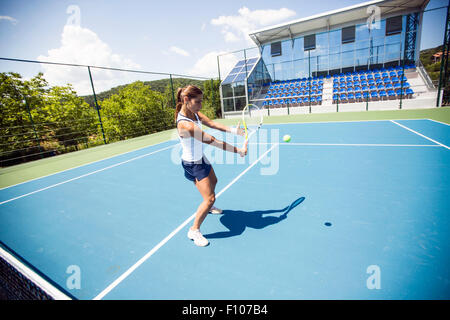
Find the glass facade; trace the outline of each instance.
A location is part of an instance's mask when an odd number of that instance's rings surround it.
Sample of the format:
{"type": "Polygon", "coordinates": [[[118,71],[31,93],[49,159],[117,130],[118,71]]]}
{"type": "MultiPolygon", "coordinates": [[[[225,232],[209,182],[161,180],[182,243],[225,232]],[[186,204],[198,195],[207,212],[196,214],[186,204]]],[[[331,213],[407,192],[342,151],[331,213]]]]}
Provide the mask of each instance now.
{"type": "MultiPolygon", "coordinates": [[[[378,28],[369,29],[367,23],[355,25],[355,39],[342,43],[342,29],[333,29],[328,32],[317,33],[315,37],[316,43],[315,49],[305,51],[304,44],[304,37],[295,38],[282,41],[282,51],[280,56],[272,56],[270,50],[270,44],[263,45],[261,49],[262,58],[273,81],[282,81],[292,79],[339,73],[389,65],[399,65],[403,59],[406,24],[406,16],[402,16],[402,32],[392,35],[386,35],[386,19],[379,21],[378,28]]],[[[416,32],[415,29],[409,32],[416,32]]]]}
{"type": "MultiPolygon", "coordinates": [[[[346,27],[344,31],[340,28],[314,34],[315,39],[311,39],[311,34],[306,36],[308,45],[314,49],[305,49],[305,37],[301,37],[279,41],[281,45],[281,54],[272,55],[272,43],[263,44],[260,48],[260,58],[258,65],[245,81],[245,79],[234,86],[222,85],[222,91],[224,102],[224,112],[240,110],[242,104],[224,100],[245,98],[245,92],[241,90],[247,86],[249,100],[252,104],[252,99],[256,98],[264,85],[271,82],[322,76],[378,68],[400,65],[405,53],[405,39],[418,38],[405,33],[416,33],[418,24],[412,29],[406,27],[408,16],[404,15],[397,21],[401,23],[401,30],[388,36],[386,30],[387,19],[381,19],[376,26],[370,29],[366,23],[346,27]],[[344,32],[344,42],[341,40],[344,32]],[[315,46],[310,45],[315,42],[315,46]]],[[[412,55],[416,61],[418,53],[415,45],[408,50],[415,50],[412,55]]]]}

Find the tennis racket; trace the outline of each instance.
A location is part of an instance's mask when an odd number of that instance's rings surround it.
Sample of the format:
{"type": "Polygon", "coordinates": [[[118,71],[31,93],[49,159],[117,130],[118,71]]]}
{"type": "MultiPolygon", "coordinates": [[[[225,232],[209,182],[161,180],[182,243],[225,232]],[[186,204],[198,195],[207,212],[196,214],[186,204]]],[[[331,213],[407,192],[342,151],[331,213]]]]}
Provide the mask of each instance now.
{"type": "Polygon", "coordinates": [[[245,137],[245,143],[247,143],[251,136],[255,134],[261,127],[263,123],[263,111],[257,106],[253,104],[249,104],[245,106],[242,112],[242,122],[244,127],[245,137]]]}

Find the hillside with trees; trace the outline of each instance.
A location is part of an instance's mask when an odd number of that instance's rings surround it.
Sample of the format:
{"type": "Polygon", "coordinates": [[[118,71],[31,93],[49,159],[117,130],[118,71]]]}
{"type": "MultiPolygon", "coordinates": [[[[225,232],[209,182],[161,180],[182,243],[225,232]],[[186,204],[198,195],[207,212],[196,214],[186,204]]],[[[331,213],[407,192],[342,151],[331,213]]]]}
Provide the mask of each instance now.
{"type": "Polygon", "coordinates": [[[24,80],[19,73],[0,73],[0,105],[2,109],[0,120],[0,162],[2,167],[69,152],[167,130],[175,127],[173,98],[177,88],[192,84],[199,86],[204,92],[202,112],[212,119],[220,116],[219,80],[196,81],[191,79],[177,78],[173,80],[174,93],[168,79],[148,82],[138,81],[97,94],[98,110],[92,96],[79,97],[70,84],[63,86],[50,86],[41,72],[30,80],[24,80]]]}

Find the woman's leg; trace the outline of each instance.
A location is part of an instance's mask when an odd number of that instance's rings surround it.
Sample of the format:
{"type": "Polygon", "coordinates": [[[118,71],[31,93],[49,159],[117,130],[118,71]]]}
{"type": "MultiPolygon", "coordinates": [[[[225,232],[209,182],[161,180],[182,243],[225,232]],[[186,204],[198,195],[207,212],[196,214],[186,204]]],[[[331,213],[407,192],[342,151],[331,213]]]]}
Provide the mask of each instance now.
{"type": "Polygon", "coordinates": [[[191,228],[192,230],[199,229],[201,225],[215,201],[215,187],[217,183],[217,177],[216,177],[213,169],[212,168],[208,176],[200,181],[195,180],[195,184],[200,193],[203,198],[203,202],[200,205],[197,210],[195,219],[192,227],[191,228]]]}

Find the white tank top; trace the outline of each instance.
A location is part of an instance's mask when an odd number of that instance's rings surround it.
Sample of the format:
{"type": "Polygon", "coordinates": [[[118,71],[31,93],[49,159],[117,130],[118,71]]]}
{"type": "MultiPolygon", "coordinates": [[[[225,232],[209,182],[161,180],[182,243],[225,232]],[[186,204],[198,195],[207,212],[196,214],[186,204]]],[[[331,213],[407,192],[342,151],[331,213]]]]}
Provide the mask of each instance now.
{"type": "MultiPolygon", "coordinates": [[[[182,160],[189,162],[196,162],[201,160],[203,156],[203,144],[201,141],[194,138],[193,137],[183,138],[180,136],[177,129],[178,136],[182,147],[182,157],[181,155],[182,160]]],[[[202,130],[202,124],[196,113],[195,115],[197,122],[194,121],[181,114],[179,111],[177,118],[177,126],[179,121],[187,121],[192,122],[196,125],[202,130]]]]}

